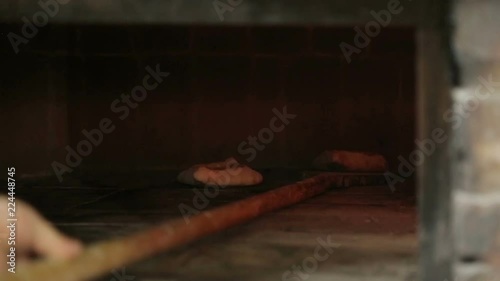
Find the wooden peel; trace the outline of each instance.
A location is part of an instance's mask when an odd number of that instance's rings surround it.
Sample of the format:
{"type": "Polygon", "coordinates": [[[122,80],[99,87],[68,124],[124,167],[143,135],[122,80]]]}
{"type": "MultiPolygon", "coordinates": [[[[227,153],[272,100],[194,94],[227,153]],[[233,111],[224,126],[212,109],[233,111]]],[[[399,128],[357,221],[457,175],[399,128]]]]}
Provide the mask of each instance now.
{"type": "MultiPolygon", "coordinates": [[[[0,280],[7,281],[81,281],[93,279],[121,267],[169,249],[176,247],[249,220],[274,210],[297,203],[326,191],[332,187],[342,187],[346,185],[349,175],[333,173],[324,173],[313,177],[213,209],[204,211],[197,215],[190,217],[190,222],[186,223],[183,218],[171,220],[149,229],[126,237],[94,244],[86,248],[81,255],[71,260],[63,261],[41,261],[18,269],[15,274],[7,273],[0,276],[0,280]]],[[[369,177],[374,175],[365,175],[369,177]]]]}

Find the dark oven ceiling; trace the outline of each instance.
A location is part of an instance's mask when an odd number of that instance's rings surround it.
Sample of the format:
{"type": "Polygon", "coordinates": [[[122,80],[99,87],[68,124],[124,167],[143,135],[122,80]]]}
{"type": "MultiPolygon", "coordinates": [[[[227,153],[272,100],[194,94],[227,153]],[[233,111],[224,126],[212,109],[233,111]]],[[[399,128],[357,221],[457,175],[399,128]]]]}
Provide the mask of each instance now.
{"type": "MultiPolygon", "coordinates": [[[[374,19],[372,13],[387,9],[389,4],[399,5],[403,8],[400,14],[393,14],[390,22],[391,26],[397,25],[412,26],[417,24],[418,1],[405,0],[241,0],[118,0],[48,0],[40,2],[57,3],[58,7],[52,7],[49,23],[113,24],[224,24],[261,25],[284,24],[296,25],[301,24],[328,25],[351,25],[369,22],[374,19]]],[[[48,9],[40,6],[39,1],[25,0],[16,1],[0,1],[0,15],[2,21],[15,22],[21,22],[24,16],[31,20],[39,12],[48,9]]]]}

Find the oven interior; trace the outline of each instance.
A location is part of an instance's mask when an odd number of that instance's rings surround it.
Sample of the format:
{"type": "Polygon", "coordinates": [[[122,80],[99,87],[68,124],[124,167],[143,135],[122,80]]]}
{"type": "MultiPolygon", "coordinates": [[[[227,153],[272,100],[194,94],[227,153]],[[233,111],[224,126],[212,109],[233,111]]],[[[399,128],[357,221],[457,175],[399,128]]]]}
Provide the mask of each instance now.
{"type": "MultiPolygon", "coordinates": [[[[187,24],[127,25],[109,24],[51,24],[42,29],[14,56],[11,46],[3,46],[1,126],[8,135],[1,147],[4,158],[19,171],[21,184],[17,195],[35,206],[62,231],[89,244],[130,234],[165,220],[182,216],[181,203],[202,211],[301,180],[310,169],[312,161],[321,151],[335,149],[376,152],[384,155],[394,173],[415,147],[415,29],[408,27],[388,27],[347,60],[339,46],[343,41],[352,44],[357,32],[351,26],[307,25],[233,25],[222,26],[187,24]],[[204,190],[177,183],[178,172],[194,164],[220,161],[232,156],[262,173],[265,182],[256,186],[220,188],[216,197],[204,196],[204,190]],[[156,68],[169,73],[137,101],[128,104],[122,97],[130,94],[156,68]],[[88,139],[87,132],[100,127],[104,119],[111,120],[112,131],[103,134],[102,141],[88,148],[79,143],[88,139]],[[283,129],[264,132],[277,112],[295,116],[283,122],[283,129]],[[80,148],[85,152],[79,161],[67,151],[80,148]],[[63,171],[56,162],[70,168],[63,171]]],[[[413,171],[406,178],[393,187],[383,184],[336,189],[298,204],[266,214],[251,221],[109,273],[101,280],[109,280],[124,272],[138,280],[363,280],[400,280],[414,277],[418,268],[416,192],[413,171]],[[312,260],[320,241],[334,241],[323,249],[329,256],[324,260],[312,260]]],[[[4,32],[22,29],[21,25],[3,24],[4,32]]]]}

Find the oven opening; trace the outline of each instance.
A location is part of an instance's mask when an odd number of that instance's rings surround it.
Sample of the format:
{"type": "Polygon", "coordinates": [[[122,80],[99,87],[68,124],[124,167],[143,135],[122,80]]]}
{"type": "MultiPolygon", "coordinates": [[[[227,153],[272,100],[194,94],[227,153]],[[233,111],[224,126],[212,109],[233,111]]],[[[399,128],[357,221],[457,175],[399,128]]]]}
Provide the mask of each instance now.
{"type": "MultiPolygon", "coordinates": [[[[113,24],[57,23],[40,30],[28,44],[20,44],[18,55],[4,54],[2,114],[10,119],[1,126],[14,140],[1,150],[15,167],[19,185],[15,196],[31,205],[66,235],[76,238],[88,247],[111,241],[121,241],[114,250],[120,262],[98,274],[104,281],[125,276],[131,280],[362,280],[368,277],[383,280],[413,280],[417,271],[418,248],[416,171],[435,144],[416,138],[416,32],[414,27],[384,27],[380,30],[360,30],[350,25],[305,25],[113,24]],[[126,243],[120,238],[136,237],[126,243]],[[165,242],[172,235],[175,241],[165,242]]],[[[23,26],[9,24],[1,28],[20,31],[23,26]]],[[[97,261],[87,260],[89,269],[96,267],[97,261]]]]}

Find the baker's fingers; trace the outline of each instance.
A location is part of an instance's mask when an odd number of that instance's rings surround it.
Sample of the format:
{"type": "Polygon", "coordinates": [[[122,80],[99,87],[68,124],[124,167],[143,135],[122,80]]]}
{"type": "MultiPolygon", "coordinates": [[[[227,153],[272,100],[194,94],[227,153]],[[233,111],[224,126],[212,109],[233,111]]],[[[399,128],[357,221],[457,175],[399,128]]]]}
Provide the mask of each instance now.
{"type": "MultiPolygon", "coordinates": [[[[18,254],[25,254],[33,252],[43,257],[63,259],[72,257],[79,254],[82,250],[82,246],[79,242],[69,238],[61,233],[35,209],[27,203],[21,200],[16,200],[16,237],[15,246],[18,254]]],[[[0,201],[6,201],[5,198],[0,198],[0,201]]]]}
{"type": "Polygon", "coordinates": [[[64,259],[71,258],[80,254],[83,248],[82,244],[76,240],[68,237],[61,233],[45,219],[39,216],[34,224],[35,229],[33,229],[33,247],[35,252],[43,257],[58,259],[64,259]]]}

